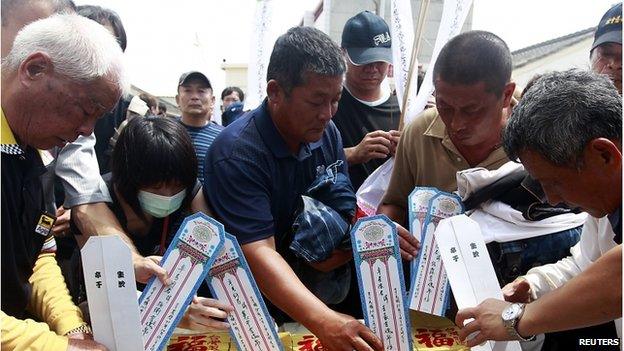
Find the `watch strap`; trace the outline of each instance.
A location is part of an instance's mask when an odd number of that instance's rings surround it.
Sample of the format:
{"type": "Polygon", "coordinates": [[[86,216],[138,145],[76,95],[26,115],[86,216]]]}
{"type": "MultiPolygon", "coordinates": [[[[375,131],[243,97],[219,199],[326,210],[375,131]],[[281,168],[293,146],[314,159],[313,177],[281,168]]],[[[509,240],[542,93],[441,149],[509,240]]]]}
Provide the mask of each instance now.
{"type": "Polygon", "coordinates": [[[526,304],[522,303],[516,303],[516,305],[519,305],[521,310],[520,314],[517,317],[510,321],[503,320],[503,323],[509,335],[515,339],[515,340],[527,342],[528,341],[532,341],[536,339],[535,335],[530,336],[525,338],[518,333],[517,327],[520,319],[523,315],[525,310],[526,304]]]}
{"type": "Polygon", "coordinates": [[[74,334],[81,333],[86,334],[93,335],[92,331],[88,324],[82,324],[82,325],[76,328],[72,329],[66,333],[65,332],[65,336],[68,336],[74,334]]]}

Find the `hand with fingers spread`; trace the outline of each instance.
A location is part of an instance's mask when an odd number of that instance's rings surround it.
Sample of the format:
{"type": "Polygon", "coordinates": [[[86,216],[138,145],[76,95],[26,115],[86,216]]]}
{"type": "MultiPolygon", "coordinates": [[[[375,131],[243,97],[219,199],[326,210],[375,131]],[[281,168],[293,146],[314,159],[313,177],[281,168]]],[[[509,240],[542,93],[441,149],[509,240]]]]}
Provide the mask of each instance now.
{"type": "Polygon", "coordinates": [[[479,345],[488,340],[513,340],[503,323],[502,314],[503,310],[509,306],[509,302],[493,299],[487,299],[477,306],[460,310],[457,314],[455,321],[458,326],[462,327],[459,332],[459,336],[462,341],[465,340],[468,347],[479,345]],[[464,323],[469,319],[475,319],[465,324],[464,323]]]}
{"type": "Polygon", "coordinates": [[[519,277],[514,281],[506,285],[502,290],[505,301],[512,302],[527,303],[531,302],[532,297],[531,286],[525,278],[519,277]]]}
{"type": "Polygon", "coordinates": [[[225,319],[229,313],[233,311],[233,308],[229,305],[214,299],[195,296],[179,324],[179,327],[192,330],[205,332],[206,331],[216,331],[214,330],[224,331],[229,328],[229,323],[218,320],[219,319],[225,319]]]}
{"type": "Polygon", "coordinates": [[[398,139],[389,132],[378,130],[366,134],[360,143],[353,147],[345,149],[347,161],[350,165],[365,163],[373,159],[382,159],[391,154],[391,150],[397,150],[395,145],[393,149],[393,141],[398,139]]]}
{"type": "Polygon", "coordinates": [[[419,240],[412,235],[409,231],[402,226],[395,222],[394,223],[397,229],[399,244],[401,251],[401,255],[402,259],[409,261],[413,260],[417,255],[420,248],[420,244],[419,240]]]}
{"type": "Polygon", "coordinates": [[[354,350],[361,351],[380,351],[384,350],[382,341],[367,327],[350,316],[335,312],[334,318],[327,318],[323,323],[319,331],[315,331],[315,335],[319,338],[324,349],[334,351],[350,351],[354,350]]]}
{"type": "Polygon", "coordinates": [[[164,268],[159,265],[160,261],[163,258],[160,256],[152,256],[144,257],[138,254],[133,253],[133,264],[135,272],[135,277],[136,281],[142,283],[146,283],[151,277],[155,275],[164,285],[170,285],[171,281],[168,276],[167,272],[164,268]]]}

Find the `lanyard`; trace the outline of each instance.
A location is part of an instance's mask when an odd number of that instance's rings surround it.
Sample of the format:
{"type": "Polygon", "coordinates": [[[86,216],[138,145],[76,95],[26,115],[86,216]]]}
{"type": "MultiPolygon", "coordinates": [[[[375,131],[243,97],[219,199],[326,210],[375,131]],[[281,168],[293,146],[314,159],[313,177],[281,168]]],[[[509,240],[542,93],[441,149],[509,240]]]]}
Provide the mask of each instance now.
{"type": "Polygon", "coordinates": [[[170,216],[168,216],[164,218],[160,244],[159,250],[159,254],[161,257],[164,253],[165,249],[165,244],[168,233],[169,217],[170,216]]]}

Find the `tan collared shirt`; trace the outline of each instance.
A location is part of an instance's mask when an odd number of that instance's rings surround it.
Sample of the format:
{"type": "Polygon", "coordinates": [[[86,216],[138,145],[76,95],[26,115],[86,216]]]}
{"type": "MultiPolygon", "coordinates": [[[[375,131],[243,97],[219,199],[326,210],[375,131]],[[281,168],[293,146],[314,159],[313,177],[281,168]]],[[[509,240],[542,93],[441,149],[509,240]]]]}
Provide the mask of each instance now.
{"type": "MultiPolygon", "coordinates": [[[[451,192],[455,191],[457,187],[456,180],[456,173],[461,170],[472,168],[457,149],[446,132],[446,128],[438,113],[436,108],[431,108],[425,111],[406,127],[401,138],[396,151],[394,167],[388,189],[383,198],[383,203],[395,205],[403,208],[407,208],[407,198],[416,186],[434,187],[444,191],[451,192]]],[[[498,147],[483,161],[474,167],[482,167],[490,170],[498,168],[509,161],[502,147],[498,147]]]]}

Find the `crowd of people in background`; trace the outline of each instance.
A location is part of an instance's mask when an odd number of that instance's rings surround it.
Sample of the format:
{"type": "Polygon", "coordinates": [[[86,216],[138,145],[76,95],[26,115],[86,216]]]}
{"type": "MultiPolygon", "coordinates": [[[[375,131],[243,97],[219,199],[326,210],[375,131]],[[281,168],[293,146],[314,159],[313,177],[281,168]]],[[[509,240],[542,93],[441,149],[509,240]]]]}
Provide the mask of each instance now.
{"type": "MultiPolygon", "coordinates": [[[[343,244],[349,235],[348,225],[359,217],[355,193],[377,168],[394,156],[394,166],[387,190],[377,211],[395,222],[404,264],[417,257],[420,243],[407,229],[407,197],[417,185],[453,192],[469,182],[472,192],[460,193],[467,209],[489,221],[480,223],[485,236],[502,228],[491,223],[505,223],[508,240],[488,242],[488,251],[506,301],[489,299],[474,307],[460,310],[453,303],[445,314],[460,326],[460,336],[470,347],[488,340],[520,340],[523,350],[574,350],[583,338],[617,339],[621,337],[622,106],[621,89],[622,3],[612,6],[598,22],[588,60],[590,69],[543,73],[521,88],[512,79],[512,59],[508,44],[494,33],[470,30],[448,41],[431,67],[435,92],[427,109],[402,129],[400,103],[387,80],[392,64],[392,42],[388,25],[379,15],[364,10],[345,22],[340,44],[315,27],[293,27],[276,40],[268,63],[266,97],[259,106],[244,107],[245,92],[237,86],[225,87],[220,94],[221,123],[214,122],[215,88],[204,72],[190,71],[180,74],[175,100],[181,116],[173,116],[164,102],[147,93],[131,95],[122,56],[129,42],[121,19],[113,10],[91,5],[75,6],[71,0],[2,0],[2,105],[1,130],[2,214],[1,341],[3,350],[105,350],[92,338],[79,250],[91,236],[119,235],[131,250],[138,290],[153,276],[167,285],[172,281],[159,261],[185,217],[200,211],[218,220],[238,241],[276,324],[296,321],[314,333],[327,350],[384,350],[383,341],[361,322],[362,312],[351,247],[343,244]],[[302,194],[314,199],[329,209],[308,214],[345,223],[345,230],[302,232],[296,224],[304,210],[302,194]],[[514,170],[501,175],[500,168],[514,170]]],[[[228,330],[224,319],[233,307],[213,298],[204,283],[178,326],[199,331],[228,330]]]]}

